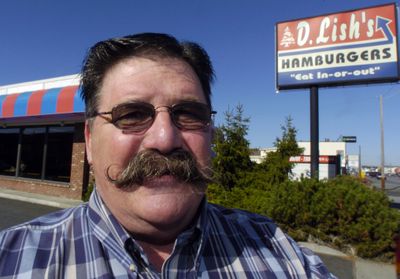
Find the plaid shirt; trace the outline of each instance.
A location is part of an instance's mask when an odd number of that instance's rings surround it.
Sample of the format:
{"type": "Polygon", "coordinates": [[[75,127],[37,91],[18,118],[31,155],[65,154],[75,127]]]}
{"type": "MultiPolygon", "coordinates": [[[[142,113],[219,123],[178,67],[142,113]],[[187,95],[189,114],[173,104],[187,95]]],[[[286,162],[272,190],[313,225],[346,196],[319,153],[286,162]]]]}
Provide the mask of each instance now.
{"type": "Polygon", "coordinates": [[[161,273],[156,272],[141,248],[129,234],[117,221],[104,204],[95,190],[88,204],[50,214],[21,225],[6,230],[0,233],[0,278],[164,278],[334,278],[319,259],[309,250],[300,247],[283,233],[272,221],[264,217],[243,211],[226,209],[203,201],[198,219],[192,227],[178,236],[172,253],[163,266],[161,273]]]}

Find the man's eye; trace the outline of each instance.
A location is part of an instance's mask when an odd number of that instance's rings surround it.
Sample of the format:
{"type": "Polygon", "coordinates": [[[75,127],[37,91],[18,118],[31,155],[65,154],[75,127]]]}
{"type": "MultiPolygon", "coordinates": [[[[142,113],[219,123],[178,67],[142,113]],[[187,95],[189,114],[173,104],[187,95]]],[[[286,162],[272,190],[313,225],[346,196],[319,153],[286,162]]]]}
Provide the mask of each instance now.
{"type": "Polygon", "coordinates": [[[118,111],[116,111],[115,116],[115,120],[118,121],[129,121],[133,122],[138,121],[142,121],[147,120],[147,119],[152,117],[152,111],[144,108],[130,107],[132,108],[126,107],[128,108],[122,108],[118,111]]]}
{"type": "Polygon", "coordinates": [[[142,111],[130,111],[120,116],[119,119],[124,119],[129,120],[127,119],[134,120],[141,120],[145,119],[149,117],[149,114],[142,111]]]}
{"type": "Polygon", "coordinates": [[[187,122],[199,121],[199,116],[192,112],[188,111],[187,111],[182,110],[175,113],[176,118],[178,121],[187,122]]]}

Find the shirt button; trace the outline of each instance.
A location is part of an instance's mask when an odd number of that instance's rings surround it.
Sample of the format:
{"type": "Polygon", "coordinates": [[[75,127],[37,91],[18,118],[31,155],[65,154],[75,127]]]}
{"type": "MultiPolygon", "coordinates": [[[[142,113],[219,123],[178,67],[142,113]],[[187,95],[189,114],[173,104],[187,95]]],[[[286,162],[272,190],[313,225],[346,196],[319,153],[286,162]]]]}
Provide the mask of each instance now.
{"type": "Polygon", "coordinates": [[[135,272],[136,270],[136,268],[134,264],[130,264],[129,269],[131,272],[135,272]]]}

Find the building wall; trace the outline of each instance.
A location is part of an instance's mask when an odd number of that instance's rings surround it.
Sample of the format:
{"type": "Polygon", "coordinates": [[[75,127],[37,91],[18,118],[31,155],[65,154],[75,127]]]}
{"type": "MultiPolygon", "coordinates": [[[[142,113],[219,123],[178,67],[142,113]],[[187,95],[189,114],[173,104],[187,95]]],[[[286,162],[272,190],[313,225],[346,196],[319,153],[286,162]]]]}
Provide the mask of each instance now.
{"type": "MultiPolygon", "coordinates": [[[[347,143],[343,142],[325,141],[327,142],[319,142],[319,155],[322,156],[332,156],[341,155],[341,166],[344,167],[346,166],[346,144],[347,143]]],[[[309,142],[298,142],[299,147],[304,148],[303,156],[304,155],[311,155],[311,143],[309,142]]]]}
{"type": "Polygon", "coordinates": [[[261,148],[257,149],[257,153],[256,151],[253,152],[255,153],[250,155],[250,159],[251,161],[256,163],[259,164],[267,157],[268,153],[273,152],[274,152],[278,149],[276,147],[273,147],[269,148],[261,148]]]}
{"type": "Polygon", "coordinates": [[[31,179],[18,177],[0,176],[0,187],[3,188],[27,192],[42,194],[67,198],[81,200],[83,189],[86,187],[88,171],[87,163],[85,160],[85,148],[83,122],[75,125],[75,131],[73,144],[71,168],[71,174],[69,183],[51,181],[35,179],[31,179]]]}
{"type": "MultiPolygon", "coordinates": [[[[335,156],[339,154],[341,155],[342,162],[341,163],[344,168],[346,161],[346,142],[338,142],[328,141],[326,142],[319,142],[319,150],[320,156],[335,156]]],[[[276,151],[275,147],[270,148],[260,148],[259,150],[260,154],[251,156],[251,160],[254,162],[259,163],[265,158],[266,158],[269,152],[276,151]]],[[[298,146],[304,150],[302,155],[310,155],[311,151],[311,147],[310,142],[298,142],[298,146]]]]}
{"type": "MultiPolygon", "coordinates": [[[[324,157],[341,155],[341,160],[340,165],[343,169],[346,165],[346,143],[344,142],[324,141],[326,142],[319,142],[319,155],[324,157]]],[[[310,162],[306,163],[296,163],[292,170],[291,179],[299,179],[303,176],[304,177],[310,177],[310,162]]],[[[337,168],[336,164],[325,164],[319,163],[320,171],[319,179],[328,179],[333,177],[337,175],[337,168]]],[[[276,151],[276,148],[272,147],[273,148],[267,148],[259,149],[259,154],[254,154],[250,157],[251,161],[256,163],[260,163],[267,157],[269,152],[276,151]]],[[[302,155],[306,156],[310,156],[311,150],[311,146],[310,142],[297,142],[298,146],[304,149],[302,155]]]]}

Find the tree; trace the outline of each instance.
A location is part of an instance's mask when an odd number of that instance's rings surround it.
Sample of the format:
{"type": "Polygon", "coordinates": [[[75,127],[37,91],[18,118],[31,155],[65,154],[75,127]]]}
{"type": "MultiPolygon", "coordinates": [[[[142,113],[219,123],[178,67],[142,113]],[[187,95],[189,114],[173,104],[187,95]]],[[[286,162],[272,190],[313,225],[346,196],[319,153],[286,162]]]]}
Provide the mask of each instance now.
{"type": "Polygon", "coordinates": [[[291,156],[297,156],[302,154],[303,149],[298,146],[296,138],[297,131],[292,123],[292,119],[290,116],[286,118],[285,125],[281,127],[282,133],[282,137],[275,140],[274,146],[278,149],[274,152],[269,152],[265,160],[260,164],[259,168],[262,169],[268,173],[268,182],[272,184],[278,184],[283,182],[288,179],[289,174],[290,174],[293,167],[293,163],[289,160],[291,156]]]}
{"type": "Polygon", "coordinates": [[[252,163],[250,160],[250,153],[249,142],[245,137],[247,134],[249,122],[249,118],[243,115],[244,110],[242,105],[238,104],[236,107],[235,111],[229,109],[225,114],[225,118],[226,124],[216,128],[214,142],[214,151],[216,155],[213,160],[214,177],[217,183],[227,189],[232,189],[236,184],[242,173],[251,169],[252,163]]]}

